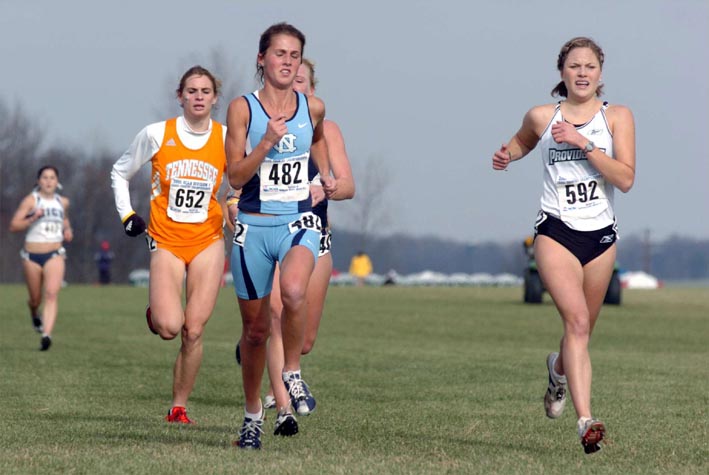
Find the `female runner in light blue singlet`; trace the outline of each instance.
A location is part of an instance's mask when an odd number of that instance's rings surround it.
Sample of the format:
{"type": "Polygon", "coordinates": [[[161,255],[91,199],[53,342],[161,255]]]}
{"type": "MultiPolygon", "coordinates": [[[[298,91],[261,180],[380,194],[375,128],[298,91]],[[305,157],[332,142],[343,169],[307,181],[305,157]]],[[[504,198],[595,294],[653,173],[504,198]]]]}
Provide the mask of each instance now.
{"type": "Polygon", "coordinates": [[[309,392],[300,375],[300,354],[303,346],[307,285],[318,255],[321,225],[319,219],[312,212],[308,175],[309,160],[315,160],[326,196],[337,191],[337,182],[330,174],[326,144],[323,135],[324,103],[316,97],[307,97],[293,90],[293,82],[301,62],[305,38],[298,29],[286,23],[279,23],[268,28],[261,36],[257,58],[257,70],[264,87],[255,93],[232,100],[228,110],[226,148],[230,186],[241,191],[231,257],[231,266],[243,325],[241,342],[242,374],[245,397],[245,416],[237,445],[242,448],[260,449],[263,418],[263,407],[260,397],[260,387],[266,360],[266,345],[270,324],[270,294],[274,269],[278,261],[281,271],[279,280],[284,307],[283,329],[285,362],[281,374],[290,396],[277,402],[278,410],[274,433],[287,436],[297,434],[298,428],[293,409],[304,415],[310,413],[309,392]]]}

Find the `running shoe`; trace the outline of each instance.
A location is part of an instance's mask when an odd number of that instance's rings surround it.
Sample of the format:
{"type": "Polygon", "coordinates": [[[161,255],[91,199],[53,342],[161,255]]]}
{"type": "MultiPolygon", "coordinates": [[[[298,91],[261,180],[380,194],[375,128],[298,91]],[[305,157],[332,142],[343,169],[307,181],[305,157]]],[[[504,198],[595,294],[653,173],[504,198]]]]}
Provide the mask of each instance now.
{"type": "Polygon", "coordinates": [[[155,329],[152,322],[152,314],[149,304],[146,308],[145,314],[147,323],[149,329],[153,334],[158,335],[158,333],[155,329]]]}
{"type": "Polygon", "coordinates": [[[239,436],[239,440],[234,443],[234,445],[242,449],[261,449],[261,442],[260,438],[263,433],[263,412],[260,419],[253,419],[245,417],[239,436]]]}
{"type": "Polygon", "coordinates": [[[288,408],[278,412],[275,424],[274,435],[288,436],[292,436],[298,434],[298,424],[296,419],[293,415],[289,406],[288,408]]]}
{"type": "Polygon", "coordinates": [[[40,347],[40,351],[47,351],[50,347],[52,343],[52,340],[50,336],[46,335],[45,335],[41,337],[40,347]]]}
{"type": "Polygon", "coordinates": [[[36,332],[41,334],[43,331],[43,323],[40,315],[32,315],[31,318],[33,327],[36,332]]]}
{"type": "Polygon", "coordinates": [[[313,412],[316,406],[316,402],[305,381],[301,378],[299,373],[293,372],[283,373],[284,382],[293,406],[299,415],[306,416],[313,412]]]}
{"type": "Polygon", "coordinates": [[[267,394],[264,399],[264,409],[272,409],[276,407],[276,401],[275,397],[269,394],[267,394]]]}
{"type": "Polygon", "coordinates": [[[547,390],[544,397],[544,405],[547,417],[554,419],[561,416],[565,407],[566,401],[566,387],[567,381],[565,375],[557,379],[554,375],[554,364],[559,354],[555,352],[548,355],[546,361],[548,372],[548,377],[549,381],[547,390]]]}
{"type": "Polygon", "coordinates": [[[577,424],[578,432],[585,454],[591,454],[601,450],[600,442],[605,438],[605,426],[602,422],[595,419],[586,419],[583,423],[580,418],[577,424]]]}
{"type": "Polygon", "coordinates": [[[194,424],[194,421],[188,418],[185,407],[179,406],[175,406],[170,410],[165,418],[166,421],[171,423],[190,424],[194,424]]]}

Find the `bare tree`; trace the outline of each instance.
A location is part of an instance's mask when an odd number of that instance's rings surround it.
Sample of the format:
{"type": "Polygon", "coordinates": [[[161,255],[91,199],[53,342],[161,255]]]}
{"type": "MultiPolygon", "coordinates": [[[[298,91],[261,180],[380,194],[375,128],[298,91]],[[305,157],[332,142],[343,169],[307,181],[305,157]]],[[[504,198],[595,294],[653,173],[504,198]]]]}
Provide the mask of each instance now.
{"type": "Polygon", "coordinates": [[[340,203],[331,202],[330,213],[333,217],[333,227],[339,226],[355,234],[357,238],[358,249],[365,250],[371,239],[384,224],[391,222],[392,203],[388,202],[387,191],[389,187],[387,181],[392,175],[388,169],[388,163],[379,156],[371,156],[363,163],[352,162],[356,186],[356,195],[354,199],[340,203]]]}
{"type": "Polygon", "coordinates": [[[38,156],[42,145],[43,136],[37,123],[29,118],[18,103],[10,109],[4,102],[0,101],[0,252],[2,256],[0,264],[0,281],[22,281],[22,273],[18,266],[19,258],[18,253],[24,240],[24,235],[8,232],[9,223],[16,209],[23,197],[29,193],[36,182],[36,172],[39,167],[40,160],[38,156]]]}

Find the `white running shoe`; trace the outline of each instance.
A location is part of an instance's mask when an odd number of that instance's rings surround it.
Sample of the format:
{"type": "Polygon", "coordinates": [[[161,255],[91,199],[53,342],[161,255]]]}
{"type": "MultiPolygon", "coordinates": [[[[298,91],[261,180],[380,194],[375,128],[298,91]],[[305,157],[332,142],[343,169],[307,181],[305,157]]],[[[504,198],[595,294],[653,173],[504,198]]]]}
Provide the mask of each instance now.
{"type": "Polygon", "coordinates": [[[264,409],[272,409],[276,407],[276,400],[274,396],[270,395],[267,394],[264,399],[264,409]]]}
{"type": "Polygon", "coordinates": [[[547,390],[544,397],[544,405],[547,417],[554,419],[561,416],[565,407],[566,401],[566,387],[567,381],[565,375],[555,379],[553,367],[559,354],[555,352],[548,354],[546,361],[548,372],[548,377],[549,381],[547,390]]]}
{"type": "Polygon", "coordinates": [[[583,447],[586,454],[594,453],[602,449],[600,443],[604,438],[606,429],[604,423],[598,420],[592,418],[583,420],[579,419],[577,423],[577,430],[583,447]]]}

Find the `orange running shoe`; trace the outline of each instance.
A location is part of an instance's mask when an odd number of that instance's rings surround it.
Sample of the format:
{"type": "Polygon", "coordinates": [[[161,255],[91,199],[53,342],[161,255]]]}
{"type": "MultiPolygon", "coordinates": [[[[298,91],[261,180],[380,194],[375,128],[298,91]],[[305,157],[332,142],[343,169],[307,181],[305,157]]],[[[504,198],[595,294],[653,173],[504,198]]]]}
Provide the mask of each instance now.
{"type": "Polygon", "coordinates": [[[583,421],[579,419],[577,426],[579,436],[583,447],[586,454],[591,454],[600,451],[602,447],[600,443],[605,437],[606,429],[604,423],[595,419],[587,419],[583,421]]]}
{"type": "Polygon", "coordinates": [[[153,334],[158,335],[158,333],[155,329],[152,323],[152,313],[149,305],[148,307],[147,305],[145,314],[146,316],[147,324],[149,329],[153,334]]]}
{"type": "Polygon", "coordinates": [[[194,424],[194,421],[188,418],[185,407],[179,406],[175,406],[170,410],[165,418],[167,422],[173,423],[190,424],[194,424]]]}

